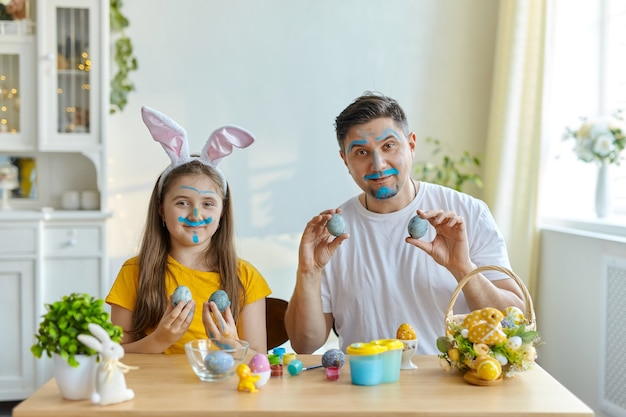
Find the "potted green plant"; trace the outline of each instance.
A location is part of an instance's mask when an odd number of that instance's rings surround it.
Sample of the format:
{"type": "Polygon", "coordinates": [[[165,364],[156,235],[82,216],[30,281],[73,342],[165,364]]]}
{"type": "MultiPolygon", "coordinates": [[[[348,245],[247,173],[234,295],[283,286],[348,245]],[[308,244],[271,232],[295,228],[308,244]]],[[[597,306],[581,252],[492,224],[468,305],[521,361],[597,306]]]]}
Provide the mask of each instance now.
{"type": "Polygon", "coordinates": [[[85,293],[73,293],[64,296],[58,301],[45,305],[47,312],[43,316],[36,334],[36,343],[31,347],[31,351],[35,357],[40,358],[45,354],[54,360],[55,377],[60,390],[64,397],[68,399],[80,399],[87,398],[91,395],[93,383],[93,373],[97,356],[97,352],[80,342],[76,336],[83,334],[89,334],[88,323],[96,323],[106,330],[113,341],[117,342],[121,341],[123,333],[121,327],[113,325],[109,319],[109,314],[103,308],[104,300],[95,298],[85,293]],[[71,381],[65,382],[66,377],[86,378],[81,382],[71,381]],[[79,391],[71,391],[72,388],[79,391]]]}
{"type": "MultiPolygon", "coordinates": [[[[482,179],[476,171],[480,168],[481,164],[480,158],[469,153],[469,151],[463,151],[459,156],[443,155],[439,163],[417,161],[413,166],[413,175],[416,179],[441,185],[452,188],[458,191],[466,191],[465,187],[470,184],[482,189],[483,183],[482,179]]],[[[433,146],[432,154],[436,156],[440,154],[444,151],[442,142],[439,139],[428,137],[423,140],[428,144],[433,146]]]]}

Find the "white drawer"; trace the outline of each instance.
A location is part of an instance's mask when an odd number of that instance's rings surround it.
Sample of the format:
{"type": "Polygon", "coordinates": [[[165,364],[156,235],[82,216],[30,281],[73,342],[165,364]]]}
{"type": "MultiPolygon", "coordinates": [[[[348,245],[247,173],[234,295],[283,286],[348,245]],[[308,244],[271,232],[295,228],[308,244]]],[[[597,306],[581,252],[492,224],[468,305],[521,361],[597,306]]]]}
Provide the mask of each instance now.
{"type": "Polygon", "coordinates": [[[101,250],[101,231],[99,227],[92,227],[83,226],[79,227],[51,227],[45,228],[44,235],[44,252],[46,256],[85,255],[99,253],[101,250]]]}
{"type": "Polygon", "coordinates": [[[36,251],[36,237],[37,233],[36,228],[22,227],[2,227],[0,230],[0,255],[27,254],[34,254],[36,251]]]}

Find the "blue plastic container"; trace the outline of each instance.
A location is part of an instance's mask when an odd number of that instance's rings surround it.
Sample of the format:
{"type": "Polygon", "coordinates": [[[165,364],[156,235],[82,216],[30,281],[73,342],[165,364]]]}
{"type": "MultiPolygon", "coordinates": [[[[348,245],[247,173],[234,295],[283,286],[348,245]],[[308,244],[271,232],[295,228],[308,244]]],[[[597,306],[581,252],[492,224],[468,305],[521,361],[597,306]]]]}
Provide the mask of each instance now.
{"type": "Polygon", "coordinates": [[[373,341],[370,343],[386,347],[386,351],[382,353],[383,359],[383,369],[382,382],[385,383],[397,382],[400,376],[402,353],[404,345],[400,340],[394,339],[382,339],[373,341]]]}
{"type": "Polygon", "coordinates": [[[348,346],[346,352],[349,356],[351,378],[352,384],[366,386],[376,385],[382,382],[383,376],[383,354],[388,348],[379,344],[358,342],[348,346]]]}

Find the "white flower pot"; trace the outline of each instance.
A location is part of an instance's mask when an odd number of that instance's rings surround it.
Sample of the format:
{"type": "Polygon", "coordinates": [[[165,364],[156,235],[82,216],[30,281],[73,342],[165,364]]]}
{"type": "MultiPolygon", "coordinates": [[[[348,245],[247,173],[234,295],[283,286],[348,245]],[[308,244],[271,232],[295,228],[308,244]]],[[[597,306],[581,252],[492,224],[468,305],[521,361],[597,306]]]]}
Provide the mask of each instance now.
{"type": "Polygon", "coordinates": [[[72,367],[62,358],[58,354],[53,354],[54,370],[54,376],[59,390],[64,398],[70,400],[77,400],[90,399],[94,389],[95,380],[96,360],[97,356],[76,355],[76,359],[79,363],[79,367],[72,367]]]}

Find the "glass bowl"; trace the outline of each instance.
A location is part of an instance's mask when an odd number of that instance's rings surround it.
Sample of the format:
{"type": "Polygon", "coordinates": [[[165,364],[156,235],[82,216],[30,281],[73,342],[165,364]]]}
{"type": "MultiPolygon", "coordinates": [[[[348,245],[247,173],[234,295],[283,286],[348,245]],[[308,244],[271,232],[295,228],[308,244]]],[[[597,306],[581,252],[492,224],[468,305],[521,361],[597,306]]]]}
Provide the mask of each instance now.
{"type": "Polygon", "coordinates": [[[244,362],[249,348],[249,343],[243,340],[229,339],[197,339],[186,343],[184,347],[188,361],[196,374],[202,381],[220,381],[227,380],[235,374],[237,366],[244,362]]]}

